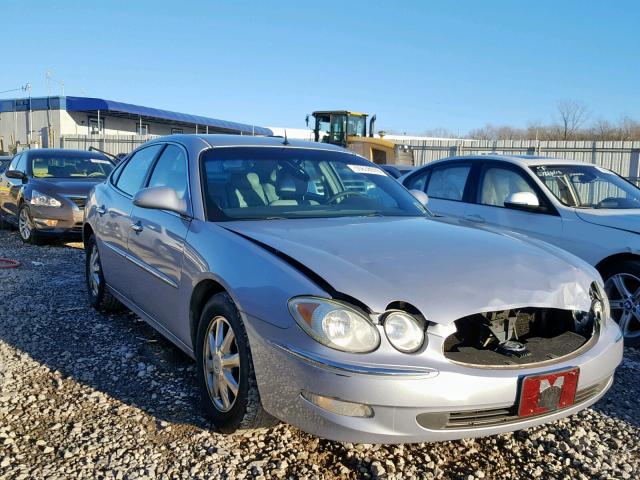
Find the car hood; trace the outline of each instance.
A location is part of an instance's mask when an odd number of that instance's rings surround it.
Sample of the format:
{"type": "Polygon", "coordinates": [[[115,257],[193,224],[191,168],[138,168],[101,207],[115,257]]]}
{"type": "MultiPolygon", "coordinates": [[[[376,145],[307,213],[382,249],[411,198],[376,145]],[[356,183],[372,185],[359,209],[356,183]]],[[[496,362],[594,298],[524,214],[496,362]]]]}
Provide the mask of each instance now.
{"type": "Polygon", "coordinates": [[[524,239],[421,218],[396,218],[388,217],[244,221],[224,222],[221,226],[281,253],[308,268],[339,292],[361,301],[374,312],[383,313],[389,304],[396,301],[407,302],[416,307],[431,321],[445,325],[473,313],[524,307],[543,307],[567,309],[589,310],[591,304],[588,289],[596,277],[581,261],[552,247],[542,248],[524,239]]]}
{"type": "Polygon", "coordinates": [[[37,179],[33,178],[31,187],[43,193],[52,194],[87,196],[94,186],[105,181],[105,178],[93,179],[59,179],[55,178],[37,179]]]}
{"type": "Polygon", "coordinates": [[[599,225],[637,233],[640,233],[640,209],[592,209],[588,210],[580,209],[575,210],[578,217],[587,222],[599,225]]]}

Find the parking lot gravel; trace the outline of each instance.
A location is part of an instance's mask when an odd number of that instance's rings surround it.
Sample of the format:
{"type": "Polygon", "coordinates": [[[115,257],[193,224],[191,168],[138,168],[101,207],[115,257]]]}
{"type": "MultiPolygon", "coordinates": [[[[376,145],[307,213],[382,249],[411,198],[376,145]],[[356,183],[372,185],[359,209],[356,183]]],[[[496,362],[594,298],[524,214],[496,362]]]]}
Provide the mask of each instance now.
{"type": "Polygon", "coordinates": [[[358,445],[321,440],[284,424],[271,429],[231,436],[216,433],[200,411],[192,361],[133,314],[99,315],[88,306],[83,274],[84,256],[81,243],[63,243],[45,246],[24,246],[14,231],[0,231],[0,256],[21,261],[20,268],[0,270],[0,478],[17,479],[46,478],[326,478],[418,478],[473,479],[492,478],[635,479],[640,477],[640,409],[640,351],[628,347],[613,388],[597,405],[577,415],[543,426],[493,437],[431,444],[395,445],[358,445]]]}

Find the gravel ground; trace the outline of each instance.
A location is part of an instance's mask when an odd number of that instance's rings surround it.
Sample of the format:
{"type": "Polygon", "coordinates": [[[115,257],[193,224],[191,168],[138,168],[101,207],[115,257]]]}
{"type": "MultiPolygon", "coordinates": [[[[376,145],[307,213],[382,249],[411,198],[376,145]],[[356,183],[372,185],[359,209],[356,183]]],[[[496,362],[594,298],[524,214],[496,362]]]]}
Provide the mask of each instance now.
{"type": "Polygon", "coordinates": [[[440,443],[397,446],[344,444],[319,439],[284,424],[268,430],[230,437],[215,433],[199,409],[193,362],[135,316],[127,313],[104,316],[93,311],[87,303],[83,276],[84,254],[78,242],[40,247],[23,246],[15,232],[0,231],[0,256],[22,261],[20,269],[0,271],[0,478],[450,478],[462,479],[487,478],[634,478],[640,478],[639,438],[640,412],[636,407],[640,392],[640,351],[628,348],[611,392],[591,409],[553,424],[489,438],[440,443]]]}

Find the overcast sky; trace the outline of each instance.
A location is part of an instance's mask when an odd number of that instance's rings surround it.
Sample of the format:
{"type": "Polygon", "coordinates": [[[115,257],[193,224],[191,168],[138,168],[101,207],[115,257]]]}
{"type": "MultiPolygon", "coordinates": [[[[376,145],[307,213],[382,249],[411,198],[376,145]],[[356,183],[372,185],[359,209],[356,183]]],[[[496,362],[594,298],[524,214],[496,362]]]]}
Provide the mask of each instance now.
{"type": "MultiPolygon", "coordinates": [[[[415,134],[438,126],[462,133],[488,122],[526,127],[528,121],[550,122],[558,99],[573,99],[586,103],[594,116],[615,120],[624,114],[640,118],[640,2],[634,1],[364,1],[311,2],[293,1],[135,1],[3,0],[0,13],[2,65],[0,69],[0,92],[31,82],[34,96],[46,95],[46,70],[66,84],[66,95],[84,95],[268,126],[304,127],[304,115],[316,109],[348,109],[378,114],[377,128],[415,134]]],[[[53,94],[60,91],[58,84],[52,84],[53,94]]],[[[2,99],[16,94],[4,93],[2,99]]]]}

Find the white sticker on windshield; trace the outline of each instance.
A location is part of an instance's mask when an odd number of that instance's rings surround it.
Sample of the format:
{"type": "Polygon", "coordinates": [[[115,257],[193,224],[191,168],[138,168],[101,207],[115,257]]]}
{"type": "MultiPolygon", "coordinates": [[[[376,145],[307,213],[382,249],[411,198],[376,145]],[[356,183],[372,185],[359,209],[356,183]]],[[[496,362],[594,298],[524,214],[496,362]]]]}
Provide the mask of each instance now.
{"type": "Polygon", "coordinates": [[[378,168],[369,166],[362,165],[348,164],[347,167],[351,170],[356,173],[369,174],[386,176],[386,173],[382,170],[378,168]]]}
{"type": "Polygon", "coordinates": [[[109,160],[95,159],[91,159],[89,160],[93,163],[102,164],[110,164],[111,162],[107,161],[109,160]]]}

